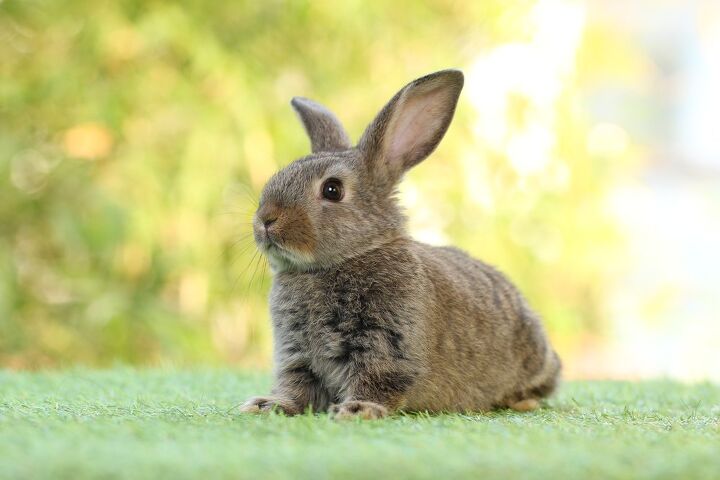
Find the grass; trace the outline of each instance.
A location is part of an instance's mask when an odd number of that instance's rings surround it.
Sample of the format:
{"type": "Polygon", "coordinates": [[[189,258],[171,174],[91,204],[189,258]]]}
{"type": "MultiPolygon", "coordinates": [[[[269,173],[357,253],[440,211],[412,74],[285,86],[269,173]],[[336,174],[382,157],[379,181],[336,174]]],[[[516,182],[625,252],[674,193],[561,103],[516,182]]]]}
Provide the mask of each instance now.
{"type": "Polygon", "coordinates": [[[0,478],[8,478],[218,478],[368,478],[376,480],[383,478],[552,478],[720,478],[720,386],[709,384],[686,385],[665,381],[635,383],[617,382],[567,382],[548,407],[528,415],[505,411],[473,415],[403,415],[380,421],[336,423],[323,416],[238,416],[235,406],[249,395],[267,391],[268,377],[225,370],[180,372],[116,369],[107,371],[76,370],[56,373],[0,373],[0,478]]]}

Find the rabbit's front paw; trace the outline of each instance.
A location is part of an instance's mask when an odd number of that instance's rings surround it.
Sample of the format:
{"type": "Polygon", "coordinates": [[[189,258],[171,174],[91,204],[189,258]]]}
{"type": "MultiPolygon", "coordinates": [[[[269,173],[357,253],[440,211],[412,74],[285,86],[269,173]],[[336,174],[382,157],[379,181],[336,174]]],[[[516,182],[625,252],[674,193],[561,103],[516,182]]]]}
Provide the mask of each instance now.
{"type": "Polygon", "coordinates": [[[299,413],[299,409],[292,401],[276,397],[252,397],[241,405],[239,409],[241,413],[268,413],[272,411],[279,411],[289,415],[293,415],[299,413]]]}
{"type": "Polygon", "coordinates": [[[331,405],[329,411],[331,418],[338,420],[350,419],[356,417],[369,420],[372,419],[379,419],[387,416],[388,412],[387,408],[377,403],[366,401],[347,401],[342,403],[331,405]]]}

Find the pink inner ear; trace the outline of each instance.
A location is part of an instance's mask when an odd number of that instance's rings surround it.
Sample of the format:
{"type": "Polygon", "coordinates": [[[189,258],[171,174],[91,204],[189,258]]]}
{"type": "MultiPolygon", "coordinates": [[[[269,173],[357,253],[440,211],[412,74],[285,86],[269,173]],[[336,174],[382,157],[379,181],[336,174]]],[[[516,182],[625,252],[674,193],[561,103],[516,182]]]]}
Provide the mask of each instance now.
{"type": "Polygon", "coordinates": [[[413,92],[401,101],[397,108],[389,130],[389,142],[386,152],[388,161],[392,163],[400,163],[400,168],[407,168],[422,160],[434,147],[439,140],[438,136],[442,134],[442,129],[447,121],[448,110],[453,104],[447,89],[437,85],[434,89],[423,92],[413,92]]]}

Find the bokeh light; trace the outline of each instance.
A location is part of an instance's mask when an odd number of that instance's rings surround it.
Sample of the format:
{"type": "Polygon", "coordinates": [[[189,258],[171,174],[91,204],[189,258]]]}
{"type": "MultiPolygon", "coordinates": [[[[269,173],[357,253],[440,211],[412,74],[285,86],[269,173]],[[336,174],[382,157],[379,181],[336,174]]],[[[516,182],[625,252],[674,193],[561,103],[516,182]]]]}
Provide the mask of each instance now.
{"type": "Polygon", "coordinates": [[[249,224],[260,188],[276,170],[308,152],[309,144],[288,103],[293,95],[312,97],[335,111],[355,140],[378,110],[405,82],[432,71],[455,66],[466,71],[466,84],[454,122],[439,150],[410,174],[400,189],[414,237],[432,244],[456,244],[508,273],[542,315],[571,377],[633,377],[720,378],[720,328],[716,287],[720,282],[720,150],[715,133],[720,122],[720,36],[720,6],[717,2],[568,0],[453,2],[168,2],[4,1],[0,8],[0,366],[21,369],[83,364],[223,364],[268,368],[271,342],[267,305],[270,272],[253,245],[249,224]]]}

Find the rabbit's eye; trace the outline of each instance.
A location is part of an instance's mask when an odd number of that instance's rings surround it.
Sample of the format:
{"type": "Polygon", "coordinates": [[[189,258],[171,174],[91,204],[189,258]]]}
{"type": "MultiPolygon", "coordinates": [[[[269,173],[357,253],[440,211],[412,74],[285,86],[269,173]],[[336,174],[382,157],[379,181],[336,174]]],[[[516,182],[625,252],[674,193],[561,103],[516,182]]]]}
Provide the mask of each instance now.
{"type": "Polygon", "coordinates": [[[335,178],[331,178],[326,180],[323,184],[322,189],[322,196],[326,199],[335,202],[340,201],[343,197],[343,189],[342,182],[335,178]]]}

